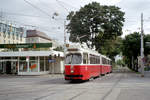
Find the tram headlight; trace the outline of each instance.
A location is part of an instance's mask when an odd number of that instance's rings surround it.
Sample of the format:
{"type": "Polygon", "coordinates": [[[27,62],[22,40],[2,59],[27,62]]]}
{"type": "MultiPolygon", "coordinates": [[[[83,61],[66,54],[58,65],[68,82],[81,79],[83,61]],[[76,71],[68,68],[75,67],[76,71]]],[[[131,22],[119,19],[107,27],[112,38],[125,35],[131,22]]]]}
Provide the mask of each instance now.
{"type": "Polygon", "coordinates": [[[71,74],[72,73],[75,71],[71,70],[71,74]]]}
{"type": "Polygon", "coordinates": [[[72,65],[71,67],[71,73],[75,72],[74,71],[74,67],[72,65]]]}

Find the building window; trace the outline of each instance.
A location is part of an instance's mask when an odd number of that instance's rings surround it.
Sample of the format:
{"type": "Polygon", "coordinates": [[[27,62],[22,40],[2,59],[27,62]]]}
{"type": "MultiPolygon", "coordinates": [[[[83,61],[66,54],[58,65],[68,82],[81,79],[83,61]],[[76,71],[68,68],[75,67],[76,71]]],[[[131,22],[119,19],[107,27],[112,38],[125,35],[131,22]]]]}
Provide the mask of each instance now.
{"type": "Polygon", "coordinates": [[[13,35],[13,39],[15,39],[14,33],[13,35]]]}
{"type": "Polygon", "coordinates": [[[10,34],[8,34],[8,38],[10,38],[10,34]]]}
{"type": "Polygon", "coordinates": [[[4,39],[6,36],[6,34],[3,34],[4,39]]]}
{"type": "Polygon", "coordinates": [[[31,72],[38,72],[38,57],[30,57],[29,67],[31,72]]]}
{"type": "Polygon", "coordinates": [[[48,59],[49,61],[49,57],[46,57],[45,59],[46,61],[46,65],[45,63],[46,67],[46,71],[49,71],[49,65],[50,67],[49,63],[48,59]]]}
{"type": "Polygon", "coordinates": [[[11,26],[7,25],[7,31],[9,35],[10,33],[10,27],[11,26]]]}
{"type": "Polygon", "coordinates": [[[0,34],[2,31],[2,24],[0,22],[0,34]]]}
{"type": "Polygon", "coordinates": [[[19,72],[27,72],[27,66],[26,57],[20,57],[19,64],[19,72]]]}
{"type": "Polygon", "coordinates": [[[17,33],[16,38],[18,41],[18,35],[17,33]]]}
{"type": "Polygon", "coordinates": [[[22,36],[20,36],[20,41],[22,41],[22,36]]]}
{"type": "Polygon", "coordinates": [[[40,58],[40,71],[44,71],[44,56],[43,56],[41,57],[40,58]]]}

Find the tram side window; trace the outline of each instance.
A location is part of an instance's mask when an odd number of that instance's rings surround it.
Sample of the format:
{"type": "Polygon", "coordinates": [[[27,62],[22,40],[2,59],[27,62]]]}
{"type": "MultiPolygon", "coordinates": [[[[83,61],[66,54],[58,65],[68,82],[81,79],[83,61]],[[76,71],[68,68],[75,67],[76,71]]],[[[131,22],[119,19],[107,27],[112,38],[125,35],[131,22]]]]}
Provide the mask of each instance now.
{"type": "Polygon", "coordinates": [[[94,64],[94,59],[93,55],[90,55],[90,64],[94,64]]]}
{"type": "Polygon", "coordinates": [[[110,65],[110,61],[108,59],[108,65],[110,65]]]}
{"type": "Polygon", "coordinates": [[[110,65],[112,65],[112,61],[110,61],[110,65]]]}
{"type": "Polygon", "coordinates": [[[106,64],[110,65],[110,60],[106,60],[109,62],[106,64]]]}
{"type": "Polygon", "coordinates": [[[98,56],[90,55],[90,64],[100,64],[100,57],[98,56]]]}
{"type": "Polygon", "coordinates": [[[106,64],[108,64],[109,63],[107,58],[106,60],[106,64]]]}
{"type": "Polygon", "coordinates": [[[84,53],[83,56],[83,64],[88,64],[88,54],[84,53]]]}
{"type": "Polygon", "coordinates": [[[100,64],[100,57],[98,55],[97,60],[97,64],[100,64]]]}
{"type": "Polygon", "coordinates": [[[111,65],[111,61],[109,59],[109,65],[111,65]]]}
{"type": "Polygon", "coordinates": [[[102,57],[102,64],[107,64],[107,63],[106,59],[102,57]]]}

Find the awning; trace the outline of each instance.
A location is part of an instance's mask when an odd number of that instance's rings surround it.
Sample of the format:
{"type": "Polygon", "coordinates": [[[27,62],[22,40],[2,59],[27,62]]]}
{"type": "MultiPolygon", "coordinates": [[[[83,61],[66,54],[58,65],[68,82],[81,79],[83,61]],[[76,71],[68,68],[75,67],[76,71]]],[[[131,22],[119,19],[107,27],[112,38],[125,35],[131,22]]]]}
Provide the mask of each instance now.
{"type": "Polygon", "coordinates": [[[53,56],[57,55],[56,56],[64,57],[64,53],[63,52],[55,51],[19,51],[15,52],[11,51],[12,52],[0,52],[0,57],[20,57],[33,56],[51,56],[49,55],[53,56]]]}

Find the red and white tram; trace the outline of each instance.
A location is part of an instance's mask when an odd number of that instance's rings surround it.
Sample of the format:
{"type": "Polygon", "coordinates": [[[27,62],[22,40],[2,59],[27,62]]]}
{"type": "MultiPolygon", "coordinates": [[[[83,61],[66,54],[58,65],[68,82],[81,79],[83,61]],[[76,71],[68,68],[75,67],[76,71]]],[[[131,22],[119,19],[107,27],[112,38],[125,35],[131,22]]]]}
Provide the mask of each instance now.
{"type": "Polygon", "coordinates": [[[96,51],[79,47],[75,47],[71,48],[68,48],[66,53],[65,66],[65,80],[88,80],[88,79],[97,77],[101,75],[104,75],[111,72],[112,70],[111,59],[109,59],[109,58],[105,56],[100,54],[97,52],[96,51]]]}

